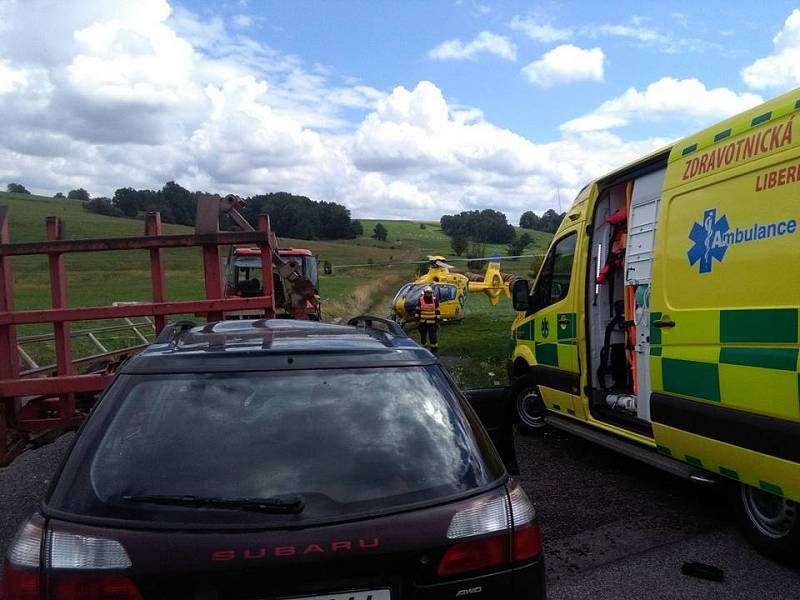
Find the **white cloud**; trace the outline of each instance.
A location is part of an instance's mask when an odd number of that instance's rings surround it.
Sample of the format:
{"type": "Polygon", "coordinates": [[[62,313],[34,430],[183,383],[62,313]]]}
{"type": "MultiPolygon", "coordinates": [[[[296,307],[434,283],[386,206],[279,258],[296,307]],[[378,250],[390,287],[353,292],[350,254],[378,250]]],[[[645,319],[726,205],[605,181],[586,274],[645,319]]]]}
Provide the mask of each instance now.
{"type": "Polygon", "coordinates": [[[772,55],[758,59],[743,69],[741,75],[746,84],[755,89],[776,88],[788,89],[800,85],[800,9],[794,9],[785,21],[782,29],[773,39],[775,51],[772,55]]]}
{"type": "Polygon", "coordinates": [[[510,23],[509,26],[513,29],[521,32],[531,39],[539,42],[550,43],[570,40],[573,34],[572,28],[557,28],[547,21],[537,19],[533,17],[525,17],[515,16],[510,23]]]}
{"type": "Polygon", "coordinates": [[[662,43],[668,43],[668,37],[651,28],[645,27],[638,24],[595,24],[582,28],[582,32],[591,37],[609,36],[627,38],[647,44],[662,43]]]}
{"type": "Polygon", "coordinates": [[[604,53],[600,48],[584,49],[568,43],[557,47],[547,52],[538,60],[527,65],[521,70],[531,83],[544,87],[548,87],[558,84],[582,81],[602,81],[604,72],[604,53]]]}
{"type": "MultiPolygon", "coordinates": [[[[521,32],[531,39],[546,43],[561,42],[576,38],[619,38],[633,42],[639,45],[653,47],[664,53],[675,53],[701,50],[715,45],[696,38],[678,37],[671,33],[665,33],[646,24],[649,19],[633,16],[623,23],[593,23],[572,27],[557,27],[548,17],[541,16],[515,16],[509,24],[511,28],[521,32]]],[[[683,29],[687,29],[686,16],[681,13],[673,13],[672,17],[683,29]]]]}
{"type": "Polygon", "coordinates": [[[447,40],[428,51],[429,58],[440,60],[462,60],[473,59],[479,54],[486,53],[491,54],[503,59],[512,61],[516,60],[517,52],[516,46],[506,37],[482,30],[472,41],[466,43],[458,39],[447,40]]]}
{"type": "Polygon", "coordinates": [[[11,66],[10,61],[0,60],[0,94],[10,93],[24,86],[28,83],[28,75],[23,69],[16,69],[11,66]]]}
{"type": "Polygon", "coordinates": [[[174,10],[163,0],[99,0],[93,3],[52,3],[50,16],[40,3],[0,4],[0,21],[6,29],[0,37],[0,115],[0,182],[19,181],[35,192],[51,193],[82,186],[95,195],[110,195],[121,186],[156,188],[173,179],[188,188],[246,195],[282,190],[346,204],[356,216],[435,218],[446,212],[491,206],[513,217],[528,209],[542,211],[553,206],[555,189],[567,198],[596,176],[664,144],[662,138],[628,142],[609,132],[566,132],[556,141],[540,144],[490,122],[474,107],[451,103],[432,81],[383,92],[318,64],[309,68],[297,57],[283,53],[235,31],[223,19],[174,10]],[[46,16],[54,31],[31,42],[30,30],[46,16]]]}
{"type": "Polygon", "coordinates": [[[709,89],[701,82],[696,79],[677,79],[665,77],[650,84],[642,92],[632,86],[622,95],[602,103],[598,108],[584,116],[566,122],[561,127],[563,131],[580,132],[605,130],[627,125],[634,121],[653,121],[667,119],[679,119],[696,121],[717,120],[733,115],[763,102],[762,98],[757,95],[749,93],[737,93],[725,87],[709,89]]]}

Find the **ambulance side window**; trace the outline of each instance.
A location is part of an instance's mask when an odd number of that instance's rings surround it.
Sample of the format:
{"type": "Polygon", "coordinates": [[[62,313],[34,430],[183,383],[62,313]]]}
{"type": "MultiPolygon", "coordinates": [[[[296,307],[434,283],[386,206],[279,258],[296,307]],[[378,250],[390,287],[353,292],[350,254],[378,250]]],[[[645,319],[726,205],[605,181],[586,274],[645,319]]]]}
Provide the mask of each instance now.
{"type": "Polygon", "coordinates": [[[571,233],[560,240],[554,245],[546,258],[532,294],[531,308],[529,314],[536,312],[567,297],[569,290],[577,237],[577,233],[571,233]]]}

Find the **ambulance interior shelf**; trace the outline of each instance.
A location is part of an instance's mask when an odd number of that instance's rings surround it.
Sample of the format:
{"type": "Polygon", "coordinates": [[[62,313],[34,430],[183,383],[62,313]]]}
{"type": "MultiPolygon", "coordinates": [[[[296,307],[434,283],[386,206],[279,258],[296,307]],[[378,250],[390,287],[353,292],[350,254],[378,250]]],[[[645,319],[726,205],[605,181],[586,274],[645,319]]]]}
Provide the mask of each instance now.
{"type": "Polygon", "coordinates": [[[591,367],[589,371],[593,393],[590,398],[590,407],[595,417],[638,430],[649,431],[649,369],[647,363],[649,348],[649,271],[655,227],[655,211],[643,211],[641,207],[653,203],[653,194],[656,209],[663,175],[663,171],[622,183],[607,190],[598,201],[592,227],[590,266],[594,285],[588,316],[591,367]]]}

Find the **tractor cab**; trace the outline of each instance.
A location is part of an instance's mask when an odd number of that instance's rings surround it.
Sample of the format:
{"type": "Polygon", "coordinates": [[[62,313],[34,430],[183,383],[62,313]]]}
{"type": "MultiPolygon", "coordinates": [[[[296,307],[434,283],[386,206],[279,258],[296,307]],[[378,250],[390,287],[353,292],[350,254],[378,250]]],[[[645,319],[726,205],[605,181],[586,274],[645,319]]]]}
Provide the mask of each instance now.
{"type": "MultiPolygon", "coordinates": [[[[226,281],[226,296],[239,296],[244,297],[257,296],[263,294],[263,277],[260,250],[256,248],[235,248],[227,266],[226,281]]],[[[288,260],[295,259],[299,265],[299,272],[314,284],[315,289],[319,289],[318,281],[317,262],[311,251],[306,249],[283,248],[279,250],[280,256],[288,260]]]]}
{"type": "MultiPolygon", "coordinates": [[[[263,294],[263,274],[260,250],[256,248],[240,248],[233,249],[226,267],[225,290],[225,297],[255,297],[263,294]]],[[[285,261],[297,263],[297,272],[301,274],[311,282],[317,295],[319,288],[317,265],[316,257],[308,249],[288,248],[281,248],[278,253],[285,261]]],[[[286,303],[285,291],[280,272],[276,269],[273,274],[277,316],[284,316],[286,303]]],[[[319,307],[307,301],[306,313],[311,319],[319,318],[319,307]]],[[[236,312],[237,313],[226,313],[226,318],[246,318],[248,314],[236,312]]]]}

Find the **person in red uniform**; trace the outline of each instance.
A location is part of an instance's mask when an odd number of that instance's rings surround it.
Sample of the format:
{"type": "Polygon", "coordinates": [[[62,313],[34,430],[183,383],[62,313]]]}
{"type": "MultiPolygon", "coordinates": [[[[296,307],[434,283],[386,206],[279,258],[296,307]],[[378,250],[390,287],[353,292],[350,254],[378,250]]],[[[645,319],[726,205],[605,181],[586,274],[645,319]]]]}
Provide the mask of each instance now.
{"type": "Polygon", "coordinates": [[[418,320],[422,346],[427,346],[428,339],[430,341],[429,348],[434,354],[438,352],[438,329],[441,316],[439,301],[434,294],[431,286],[425,286],[419,300],[415,316],[418,320]]]}

